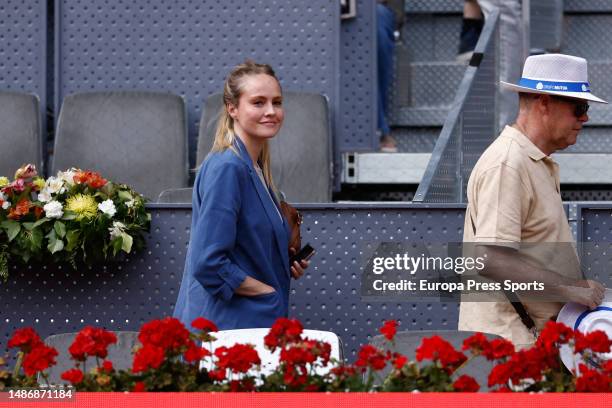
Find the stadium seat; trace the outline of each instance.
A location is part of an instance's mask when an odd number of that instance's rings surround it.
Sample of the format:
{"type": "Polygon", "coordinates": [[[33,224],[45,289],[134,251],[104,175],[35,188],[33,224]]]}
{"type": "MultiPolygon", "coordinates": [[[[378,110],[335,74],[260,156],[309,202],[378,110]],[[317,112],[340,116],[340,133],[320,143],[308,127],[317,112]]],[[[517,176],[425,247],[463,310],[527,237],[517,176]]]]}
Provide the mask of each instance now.
{"type": "MultiPolygon", "coordinates": [[[[210,333],[217,339],[211,343],[206,342],[201,346],[208,349],[212,353],[220,346],[230,347],[236,344],[250,344],[254,345],[261,360],[261,373],[266,375],[271,373],[278,365],[279,351],[272,353],[264,346],[264,338],[269,332],[270,328],[254,328],[250,329],[240,329],[219,331],[210,333]]],[[[312,330],[303,330],[302,337],[314,340],[328,342],[331,346],[331,351],[330,355],[331,359],[338,361],[343,361],[344,356],[341,339],[334,333],[328,331],[312,330]]],[[[325,369],[319,368],[318,373],[323,375],[331,368],[332,364],[325,369]]],[[[206,359],[201,362],[201,367],[206,367],[210,363],[206,359]]]]}
{"type": "MultiPolygon", "coordinates": [[[[332,141],[327,99],[323,96],[318,94],[288,91],[283,93],[285,116],[284,123],[278,135],[270,143],[271,151],[272,173],[277,187],[284,193],[287,200],[294,203],[315,202],[331,202],[332,172],[332,141]]],[[[222,105],[222,94],[213,94],[205,101],[200,123],[196,164],[200,165],[212,147],[214,135],[222,105]]]]}
{"type": "Polygon", "coordinates": [[[36,95],[14,92],[0,91],[0,176],[5,176],[12,179],[16,170],[24,164],[29,163],[35,164],[39,173],[43,175],[43,144],[41,132],[39,100],[36,95]]]}
{"type": "MultiPolygon", "coordinates": [[[[75,367],[75,361],[71,359],[71,356],[68,350],[73,341],[77,333],[63,333],[47,337],[44,341],[47,345],[55,348],[59,354],[56,359],[57,364],[49,368],[46,372],[48,375],[48,382],[52,384],[68,383],[61,379],[61,374],[66,371],[75,367]]],[[[138,332],[128,331],[114,331],[117,338],[117,343],[113,344],[108,347],[108,360],[112,361],[114,369],[118,370],[131,368],[133,359],[132,352],[133,348],[138,344],[138,332]]],[[[89,358],[85,363],[87,370],[96,367],[96,358],[89,358]]],[[[38,382],[42,385],[43,381],[39,374],[38,382]]]]}
{"type": "Polygon", "coordinates": [[[127,184],[146,197],[154,199],[165,189],[188,186],[188,160],[186,108],[183,98],[172,94],[140,91],[104,91],[73,94],[65,97],[57,125],[52,173],[72,167],[97,171],[110,180],[127,184]]]}
{"type": "Polygon", "coordinates": [[[160,203],[170,204],[187,203],[191,204],[192,200],[192,196],[193,190],[190,186],[189,188],[184,188],[170,189],[162,191],[159,195],[157,202],[160,203]]]}
{"type": "MultiPolygon", "coordinates": [[[[475,332],[465,331],[438,330],[436,331],[406,331],[398,332],[395,337],[395,346],[393,350],[406,356],[410,362],[415,360],[416,349],[420,346],[423,339],[437,335],[441,337],[452,344],[457,350],[461,350],[463,342],[465,339],[475,334],[475,332]]],[[[471,360],[458,371],[456,376],[466,374],[473,377],[480,385],[480,391],[488,391],[488,374],[494,365],[483,357],[478,357],[471,360]]],[[[383,335],[373,336],[371,343],[379,348],[389,344],[383,335]]],[[[491,334],[484,333],[490,341],[501,337],[491,334]]],[[[381,373],[380,378],[384,378],[388,372],[381,373]]]]}

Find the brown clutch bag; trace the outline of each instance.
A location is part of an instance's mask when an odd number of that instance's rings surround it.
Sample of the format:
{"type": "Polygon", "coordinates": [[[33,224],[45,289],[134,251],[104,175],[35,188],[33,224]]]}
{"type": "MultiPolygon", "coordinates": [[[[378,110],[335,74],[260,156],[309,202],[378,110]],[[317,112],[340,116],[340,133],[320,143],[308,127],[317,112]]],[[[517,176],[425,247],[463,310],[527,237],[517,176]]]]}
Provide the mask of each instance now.
{"type": "Polygon", "coordinates": [[[295,249],[295,253],[299,252],[301,248],[301,237],[300,226],[302,223],[302,216],[297,209],[289,204],[285,201],[281,201],[280,204],[282,212],[288,223],[290,231],[289,246],[289,255],[292,256],[291,248],[295,249]]]}

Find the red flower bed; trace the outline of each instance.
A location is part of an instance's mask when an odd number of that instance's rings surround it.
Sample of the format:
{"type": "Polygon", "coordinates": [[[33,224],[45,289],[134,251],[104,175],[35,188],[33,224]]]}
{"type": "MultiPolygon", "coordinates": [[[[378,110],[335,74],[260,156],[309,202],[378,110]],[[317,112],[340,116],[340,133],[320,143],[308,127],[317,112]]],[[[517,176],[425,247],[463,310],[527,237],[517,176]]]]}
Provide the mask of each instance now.
{"type": "MultiPolygon", "coordinates": [[[[254,346],[247,344],[219,347],[212,352],[201,344],[214,340],[215,324],[203,318],[195,319],[192,325],[196,332],[191,334],[176,318],[166,318],[145,323],[141,328],[138,338],[142,344],[135,350],[131,370],[116,370],[112,362],[107,360],[109,348],[118,342],[116,335],[103,329],[88,326],[78,333],[68,350],[76,366],[62,373],[61,378],[82,391],[231,391],[235,392],[272,391],[399,391],[477,392],[481,387],[474,378],[462,373],[462,367],[472,359],[481,358],[496,362],[488,377],[488,385],[498,392],[523,391],[546,391],[609,392],[612,382],[612,362],[602,360],[601,353],[608,353],[612,344],[604,332],[578,333],[561,324],[549,322],[532,348],[516,351],[509,341],[501,339],[489,340],[485,335],[478,333],[466,339],[461,350],[457,350],[447,341],[438,336],[424,338],[413,359],[394,350],[398,322],[386,321],[380,330],[386,340],[385,348],[367,344],[362,346],[354,365],[332,360],[330,343],[304,338],[302,324],[298,320],[279,319],[264,338],[265,346],[273,352],[279,350],[279,364],[271,374],[263,375],[260,370],[261,360],[254,346]],[[568,344],[576,353],[582,353],[584,361],[579,364],[577,376],[566,370],[559,358],[559,348],[568,344]],[[86,371],[85,362],[92,357],[96,359],[96,366],[86,371]],[[389,373],[383,378],[379,378],[384,369],[389,373]]],[[[22,328],[15,331],[7,347],[19,349],[17,364],[12,373],[1,369],[4,361],[0,358],[0,388],[35,386],[38,373],[46,381],[45,370],[56,364],[57,350],[44,344],[32,328],[22,328]]]]}

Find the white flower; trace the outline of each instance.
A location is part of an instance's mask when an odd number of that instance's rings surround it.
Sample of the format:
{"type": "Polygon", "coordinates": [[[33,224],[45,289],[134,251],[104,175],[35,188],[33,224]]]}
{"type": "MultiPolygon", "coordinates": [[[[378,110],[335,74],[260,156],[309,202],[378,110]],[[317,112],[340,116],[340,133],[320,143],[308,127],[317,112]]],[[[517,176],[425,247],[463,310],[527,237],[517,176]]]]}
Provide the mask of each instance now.
{"type": "Polygon", "coordinates": [[[2,208],[2,209],[6,210],[7,209],[11,206],[11,202],[9,201],[3,201],[2,208]]]}
{"type": "Polygon", "coordinates": [[[74,179],[74,175],[76,174],[76,170],[73,168],[64,172],[58,171],[57,176],[57,178],[63,181],[69,185],[71,186],[75,184],[74,179]]]}
{"type": "Polygon", "coordinates": [[[42,202],[50,202],[52,198],[51,195],[51,193],[47,190],[46,186],[38,195],[38,200],[42,202]]]}
{"type": "Polygon", "coordinates": [[[126,202],[125,203],[126,207],[128,208],[132,208],[134,206],[135,202],[135,201],[136,200],[132,199],[126,202]]]}
{"type": "Polygon", "coordinates": [[[5,201],[7,200],[7,198],[5,194],[0,191],[0,200],[5,201]]]}
{"type": "Polygon", "coordinates": [[[121,235],[124,231],[126,227],[126,225],[120,222],[117,221],[113,222],[112,227],[109,228],[111,240],[112,239],[122,236],[121,235]]]}
{"type": "Polygon", "coordinates": [[[49,203],[45,204],[43,208],[47,217],[50,218],[61,218],[63,215],[63,208],[61,203],[57,201],[53,200],[55,201],[50,201],[49,203]]]}
{"type": "Polygon", "coordinates": [[[64,181],[63,179],[56,177],[49,177],[46,182],[46,184],[45,188],[50,194],[63,193],[65,192],[64,181]]]}
{"type": "Polygon", "coordinates": [[[115,215],[116,211],[115,205],[111,199],[108,199],[99,204],[98,205],[98,209],[102,212],[110,217],[112,217],[115,215]]]}

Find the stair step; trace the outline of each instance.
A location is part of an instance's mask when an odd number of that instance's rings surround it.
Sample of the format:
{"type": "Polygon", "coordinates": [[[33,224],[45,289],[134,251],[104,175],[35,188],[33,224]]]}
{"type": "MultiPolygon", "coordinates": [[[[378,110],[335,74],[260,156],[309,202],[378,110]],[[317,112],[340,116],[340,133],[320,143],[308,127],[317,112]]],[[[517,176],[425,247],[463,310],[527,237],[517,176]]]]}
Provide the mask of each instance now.
{"type": "Polygon", "coordinates": [[[449,111],[449,107],[420,107],[416,108],[402,107],[393,112],[390,118],[390,122],[392,126],[400,126],[404,127],[408,126],[421,127],[442,127],[449,111]]]}
{"type": "Polygon", "coordinates": [[[411,0],[405,2],[405,9],[406,13],[462,13],[463,9],[464,0],[411,0]]]}
{"type": "Polygon", "coordinates": [[[564,8],[565,12],[612,12],[612,2],[605,0],[564,0],[564,8]]]}
{"type": "Polygon", "coordinates": [[[448,106],[453,102],[456,92],[466,70],[466,65],[453,62],[434,62],[422,63],[414,63],[410,65],[410,96],[409,105],[415,107],[431,107],[448,106]]]}
{"type": "Polygon", "coordinates": [[[552,155],[553,159],[559,164],[560,170],[560,179],[562,184],[612,184],[612,154],[574,153],[558,153],[552,155]]]}
{"type": "MultiPolygon", "coordinates": [[[[431,153],[352,153],[343,155],[345,173],[343,179],[344,183],[367,184],[416,184],[420,183],[431,157],[431,153]]],[[[594,185],[599,184],[607,185],[612,184],[612,154],[564,153],[553,154],[553,159],[560,165],[560,182],[565,185],[582,184],[594,185]]]]}
{"type": "Polygon", "coordinates": [[[397,142],[398,151],[405,153],[431,153],[439,136],[442,127],[418,127],[414,128],[410,128],[392,128],[392,132],[391,134],[397,142]]]}

